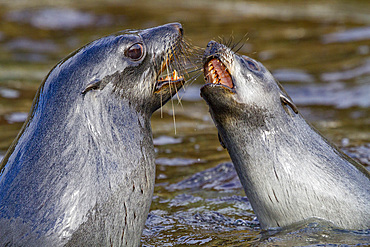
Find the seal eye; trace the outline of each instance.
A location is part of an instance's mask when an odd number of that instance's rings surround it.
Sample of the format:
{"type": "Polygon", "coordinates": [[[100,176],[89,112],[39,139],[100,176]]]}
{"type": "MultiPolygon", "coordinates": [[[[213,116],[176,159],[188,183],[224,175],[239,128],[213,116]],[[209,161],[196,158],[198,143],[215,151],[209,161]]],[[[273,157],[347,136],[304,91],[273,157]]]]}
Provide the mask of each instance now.
{"type": "Polygon", "coordinates": [[[246,56],[243,55],[243,59],[244,59],[247,65],[247,66],[250,70],[257,71],[257,72],[260,71],[260,68],[258,64],[250,58],[246,56]]]}
{"type": "Polygon", "coordinates": [[[142,58],[143,54],[143,45],[139,43],[136,43],[127,49],[125,53],[126,56],[133,60],[138,60],[142,58]]]}

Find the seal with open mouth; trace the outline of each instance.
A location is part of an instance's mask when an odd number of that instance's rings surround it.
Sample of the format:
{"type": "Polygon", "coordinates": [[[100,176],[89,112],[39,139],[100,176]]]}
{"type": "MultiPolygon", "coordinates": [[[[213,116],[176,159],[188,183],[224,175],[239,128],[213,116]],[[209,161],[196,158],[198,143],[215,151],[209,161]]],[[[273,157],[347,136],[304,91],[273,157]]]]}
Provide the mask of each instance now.
{"type": "Polygon", "coordinates": [[[246,56],[239,56],[224,45],[211,41],[208,45],[204,55],[204,71],[206,83],[201,89],[201,95],[209,106],[210,112],[219,133],[220,142],[226,147],[233,162],[246,194],[261,225],[265,229],[279,227],[283,227],[312,218],[318,218],[329,221],[339,227],[347,229],[370,229],[370,186],[369,173],[366,169],[349,158],[323,137],[306,122],[292,101],[284,90],[262,64],[246,56]]]}
{"type": "Polygon", "coordinates": [[[183,30],[180,24],[174,23],[158,27],[136,31],[125,31],[99,39],[81,48],[59,63],[52,69],[38,90],[29,116],[18,136],[8,151],[1,166],[0,189],[0,246],[138,246],[151,203],[155,177],[154,151],[150,121],[151,114],[169,100],[183,86],[184,78],[177,69],[181,60],[185,58],[186,45],[182,39],[183,30]]]}

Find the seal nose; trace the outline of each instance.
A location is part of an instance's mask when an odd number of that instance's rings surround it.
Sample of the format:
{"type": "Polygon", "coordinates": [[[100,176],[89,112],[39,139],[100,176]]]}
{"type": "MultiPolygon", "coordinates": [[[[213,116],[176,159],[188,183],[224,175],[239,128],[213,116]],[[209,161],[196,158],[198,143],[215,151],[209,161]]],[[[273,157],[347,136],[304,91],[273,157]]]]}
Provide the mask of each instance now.
{"type": "Polygon", "coordinates": [[[182,37],[183,35],[183,29],[181,25],[180,26],[179,31],[181,35],[182,37]]]}
{"type": "Polygon", "coordinates": [[[207,44],[207,48],[211,47],[217,44],[217,42],[213,40],[209,41],[209,43],[207,44]]]}
{"type": "Polygon", "coordinates": [[[205,52],[204,51],[203,59],[207,60],[210,56],[217,54],[219,51],[220,44],[215,41],[211,40],[207,45],[205,52]]]}
{"type": "Polygon", "coordinates": [[[183,36],[183,29],[181,24],[179,23],[173,23],[173,26],[177,29],[181,36],[183,36]]]}

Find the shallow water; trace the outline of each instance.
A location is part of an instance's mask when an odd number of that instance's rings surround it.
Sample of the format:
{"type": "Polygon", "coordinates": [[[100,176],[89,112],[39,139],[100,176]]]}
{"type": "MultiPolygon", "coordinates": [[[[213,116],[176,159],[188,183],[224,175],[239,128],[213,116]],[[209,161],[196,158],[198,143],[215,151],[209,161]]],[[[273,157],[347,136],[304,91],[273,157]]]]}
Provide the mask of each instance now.
{"type": "MultiPolygon", "coordinates": [[[[182,22],[186,36],[194,45],[205,47],[210,39],[228,39],[232,35],[236,42],[242,39],[243,46],[239,52],[260,60],[278,78],[308,121],[348,154],[363,164],[370,166],[370,3],[366,1],[292,1],[277,0],[249,2],[241,1],[150,1],[85,1],[79,4],[72,1],[60,1],[56,4],[45,0],[29,1],[1,1],[0,7],[0,157],[4,154],[21,127],[31,106],[34,95],[41,81],[58,61],[74,50],[94,39],[124,29],[145,28],[175,21],[182,22]]],[[[199,95],[199,89],[204,82],[201,75],[198,80],[187,86],[181,94],[181,104],[174,100],[175,113],[170,102],[163,108],[163,119],[159,111],[152,118],[154,140],[157,156],[157,176],[154,199],[142,239],[143,246],[164,246],[193,245],[216,246],[220,245],[239,246],[251,245],[274,246],[300,245],[317,246],[321,244],[343,245],[370,244],[370,232],[351,232],[338,230],[324,222],[309,222],[283,232],[262,232],[233,168],[227,153],[218,143],[217,132],[208,113],[208,108],[199,95]],[[176,131],[173,119],[173,113],[176,117],[176,131]]]]}

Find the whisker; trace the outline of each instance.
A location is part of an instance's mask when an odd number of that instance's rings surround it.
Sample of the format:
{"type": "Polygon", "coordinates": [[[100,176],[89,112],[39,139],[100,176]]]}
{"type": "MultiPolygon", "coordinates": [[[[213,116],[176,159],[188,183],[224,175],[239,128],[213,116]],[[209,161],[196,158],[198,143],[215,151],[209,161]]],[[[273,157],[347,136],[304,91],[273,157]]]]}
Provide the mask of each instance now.
{"type": "Polygon", "coordinates": [[[234,50],[234,54],[235,53],[239,52],[242,49],[249,38],[247,37],[248,33],[246,33],[242,38],[231,47],[231,50],[234,50]],[[238,47],[240,44],[240,47],[236,49],[237,45],[238,47]]]}
{"type": "MultiPolygon", "coordinates": [[[[199,71],[199,72],[187,81],[186,85],[188,86],[192,85],[193,82],[199,78],[199,76],[203,75],[202,74],[202,71],[199,71]]],[[[182,101],[183,96],[179,98],[181,98],[182,101]]]]}
{"type": "MultiPolygon", "coordinates": [[[[177,79],[174,73],[178,73],[180,77],[186,78],[186,83],[181,82],[181,86],[185,91],[187,85],[191,85],[195,80],[197,80],[202,73],[203,69],[201,65],[203,60],[203,54],[205,49],[192,45],[188,40],[182,39],[175,44],[168,48],[167,55],[162,60],[160,65],[156,65],[158,69],[157,72],[161,70],[162,66],[165,66],[165,70],[161,72],[161,77],[169,79],[167,91],[170,95],[173,120],[175,134],[177,134],[176,118],[174,98],[175,93],[179,104],[183,108],[182,98],[184,98],[180,94],[179,88],[173,80],[177,79]]],[[[163,98],[163,93],[162,91],[160,97],[161,103],[161,118],[163,118],[163,102],[168,100],[167,95],[163,98]]]]}
{"type": "MultiPolygon", "coordinates": [[[[179,98],[178,91],[176,86],[174,84],[174,86],[176,93],[178,100],[179,98]]],[[[177,68],[175,67],[180,65],[176,63],[174,65],[175,69],[174,67],[175,71],[177,68]]],[[[172,83],[169,84],[170,90],[171,95],[172,95],[171,91],[171,87],[172,83]]],[[[171,71],[174,69],[172,69],[172,65],[168,66],[171,67],[170,71],[171,69],[171,71]]],[[[181,100],[179,100],[180,105],[181,104],[181,100]]],[[[174,61],[177,62],[177,60],[174,61]]],[[[183,67],[184,69],[184,66],[183,67]]],[[[183,84],[182,85],[183,87],[183,84]]]]}
{"type": "Polygon", "coordinates": [[[195,72],[197,72],[203,69],[200,67],[198,68],[196,68],[190,71],[188,71],[189,74],[195,72]]]}
{"type": "Polygon", "coordinates": [[[199,71],[199,72],[194,75],[194,76],[190,78],[188,83],[186,84],[190,85],[200,77],[203,73],[203,71],[199,71]]]}
{"type": "Polygon", "coordinates": [[[204,72],[200,71],[198,72],[193,76],[188,79],[186,85],[185,83],[185,87],[188,87],[192,85],[203,73],[204,72]]]}
{"type": "MultiPolygon", "coordinates": [[[[171,87],[172,83],[170,82],[169,85],[169,90],[171,98],[171,104],[173,115],[174,126],[175,136],[177,132],[176,130],[176,127],[175,112],[173,100],[171,87]]],[[[166,67],[167,72],[170,76],[170,80],[171,81],[171,77],[172,78],[169,71],[170,67],[172,66],[171,63],[166,67]]],[[[170,51],[173,52],[173,50],[170,51]]],[[[177,87],[175,86],[174,86],[175,88],[177,87]]],[[[172,68],[171,69],[172,71],[172,68]]]]}
{"type": "Polygon", "coordinates": [[[232,45],[235,39],[233,35],[233,31],[232,34],[231,34],[228,42],[227,45],[229,47],[232,45]]]}
{"type": "Polygon", "coordinates": [[[176,95],[178,100],[178,104],[181,105],[182,110],[183,108],[182,101],[181,100],[181,96],[180,98],[179,93],[175,85],[176,95]]]}
{"type": "Polygon", "coordinates": [[[160,93],[160,105],[161,103],[160,112],[160,116],[162,120],[163,117],[163,103],[162,94],[162,90],[160,93]]]}
{"type": "Polygon", "coordinates": [[[244,47],[245,43],[242,43],[244,44],[241,44],[241,46],[233,52],[237,53],[244,47]]]}
{"type": "MultiPolygon", "coordinates": [[[[173,100],[173,97],[171,97],[171,103],[173,115],[174,128],[175,136],[177,132],[176,129],[176,121],[175,112],[173,100]]],[[[171,88],[171,84],[169,85],[170,95],[172,95],[171,88]]]]}

